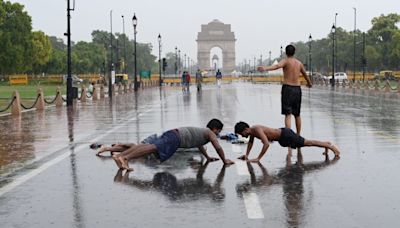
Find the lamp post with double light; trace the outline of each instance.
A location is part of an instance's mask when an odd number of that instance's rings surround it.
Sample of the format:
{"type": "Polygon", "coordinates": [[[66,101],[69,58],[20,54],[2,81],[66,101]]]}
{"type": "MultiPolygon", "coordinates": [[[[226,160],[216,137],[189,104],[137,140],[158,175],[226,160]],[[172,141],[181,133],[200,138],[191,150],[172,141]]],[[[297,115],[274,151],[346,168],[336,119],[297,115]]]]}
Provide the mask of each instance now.
{"type": "Polygon", "coordinates": [[[137,23],[137,19],[135,15],[135,13],[132,19],[133,26],[134,30],[134,89],[135,93],[137,91],[139,87],[137,77],[137,45],[136,38],[137,30],[136,32],[137,23]]]}

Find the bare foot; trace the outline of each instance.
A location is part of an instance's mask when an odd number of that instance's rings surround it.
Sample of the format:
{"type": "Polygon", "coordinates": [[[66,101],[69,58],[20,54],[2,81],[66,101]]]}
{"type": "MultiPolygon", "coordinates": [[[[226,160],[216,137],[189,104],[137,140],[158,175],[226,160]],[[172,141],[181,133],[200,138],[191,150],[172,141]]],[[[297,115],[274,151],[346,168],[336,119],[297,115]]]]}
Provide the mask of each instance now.
{"type": "Polygon", "coordinates": [[[116,156],[112,156],[113,159],[119,168],[119,169],[123,169],[122,164],[119,159],[119,156],[115,155],[116,156]]]}
{"type": "Polygon", "coordinates": [[[330,149],[334,152],[335,156],[336,157],[340,157],[340,152],[338,147],[334,144],[330,142],[329,145],[330,143],[330,149]]]}
{"type": "Polygon", "coordinates": [[[99,149],[96,154],[97,155],[99,155],[103,153],[104,152],[108,151],[109,148],[105,147],[107,146],[101,145],[99,149]]]}
{"type": "Polygon", "coordinates": [[[121,156],[119,156],[118,159],[121,163],[122,168],[128,171],[133,171],[133,169],[128,167],[130,166],[129,165],[126,159],[125,159],[121,156]]]}

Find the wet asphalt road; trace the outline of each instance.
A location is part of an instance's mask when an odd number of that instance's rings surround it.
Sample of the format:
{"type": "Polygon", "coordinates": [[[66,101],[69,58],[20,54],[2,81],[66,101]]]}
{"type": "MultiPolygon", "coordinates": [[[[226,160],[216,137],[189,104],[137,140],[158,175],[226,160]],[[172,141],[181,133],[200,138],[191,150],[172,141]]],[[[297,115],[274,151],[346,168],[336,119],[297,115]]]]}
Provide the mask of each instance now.
{"type": "MultiPolygon", "coordinates": [[[[302,107],[303,129],[302,134],[305,138],[335,141],[342,151],[341,159],[335,161],[331,153],[328,160],[322,156],[323,150],[318,148],[304,148],[300,158],[294,150],[292,158],[286,159],[287,149],[274,142],[260,164],[249,164],[235,159],[245,151],[246,145],[233,145],[228,142],[220,141],[227,156],[235,161],[235,165],[224,167],[220,161],[206,163],[196,151],[176,153],[170,160],[162,164],[149,160],[140,160],[129,163],[136,170],[128,174],[119,172],[112,159],[96,157],[94,151],[88,149],[90,143],[137,142],[151,134],[182,126],[204,126],[212,118],[219,118],[225,123],[224,132],[232,132],[234,124],[241,119],[251,124],[262,124],[277,128],[283,126],[283,118],[280,114],[280,86],[272,84],[225,83],[220,90],[213,85],[205,85],[201,95],[192,89],[191,94],[182,94],[178,88],[166,87],[161,92],[158,88],[142,91],[136,96],[132,94],[117,96],[111,105],[108,100],[78,104],[74,112],[51,107],[43,113],[31,112],[23,113],[22,118],[0,117],[0,227],[379,227],[398,227],[400,212],[400,165],[400,101],[397,95],[386,95],[348,90],[333,91],[320,87],[309,89],[303,88],[303,102],[302,107]]],[[[256,141],[250,157],[255,157],[261,149],[261,143],[256,141]]],[[[217,156],[211,145],[206,145],[210,155],[217,156]]]]}

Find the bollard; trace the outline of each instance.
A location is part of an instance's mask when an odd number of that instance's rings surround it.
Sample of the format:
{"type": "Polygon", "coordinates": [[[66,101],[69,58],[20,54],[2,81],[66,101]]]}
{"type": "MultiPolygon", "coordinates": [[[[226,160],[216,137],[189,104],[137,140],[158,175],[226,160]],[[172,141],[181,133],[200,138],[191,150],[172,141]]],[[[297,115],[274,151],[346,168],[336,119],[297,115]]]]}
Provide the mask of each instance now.
{"type": "Polygon", "coordinates": [[[45,108],[44,96],[43,91],[40,87],[37,91],[38,100],[35,106],[36,110],[43,111],[45,108]]]}
{"type": "Polygon", "coordinates": [[[118,94],[122,94],[122,84],[120,83],[118,83],[118,94]]]}
{"type": "Polygon", "coordinates": [[[63,101],[60,87],[57,87],[56,95],[57,97],[55,103],[56,107],[60,107],[63,106],[64,101],[63,101]]]}
{"type": "Polygon", "coordinates": [[[128,84],[124,83],[123,88],[125,95],[127,93],[128,89],[127,90],[127,85],[128,84]]]}
{"type": "Polygon", "coordinates": [[[336,87],[337,89],[340,85],[340,81],[338,80],[337,80],[336,87]]]}
{"type": "Polygon", "coordinates": [[[129,83],[129,92],[133,92],[133,85],[132,87],[133,83],[131,83],[133,82],[129,83]]]}
{"type": "Polygon", "coordinates": [[[105,97],[104,85],[101,85],[100,90],[100,99],[104,99],[105,97]]]}
{"type": "Polygon", "coordinates": [[[11,111],[12,115],[16,116],[20,116],[21,114],[21,105],[20,96],[18,92],[19,91],[14,91],[13,96],[12,94],[12,99],[14,99],[15,97],[15,99],[12,104],[11,111]]]}
{"type": "Polygon", "coordinates": [[[375,91],[379,91],[379,83],[376,79],[375,83],[374,88],[375,91]]]}
{"type": "Polygon", "coordinates": [[[364,81],[364,89],[367,91],[369,91],[369,85],[368,81],[364,81]]]}
{"type": "Polygon", "coordinates": [[[98,95],[97,91],[96,86],[93,86],[92,96],[92,100],[98,100],[98,95]]]}
{"type": "Polygon", "coordinates": [[[397,91],[399,95],[400,93],[400,78],[397,83],[397,91]]]}
{"type": "Polygon", "coordinates": [[[387,92],[391,92],[391,88],[390,84],[388,80],[386,80],[385,89],[384,91],[387,92]]]}
{"type": "Polygon", "coordinates": [[[359,91],[361,87],[360,85],[360,81],[356,81],[356,87],[359,91]]]}
{"type": "Polygon", "coordinates": [[[82,86],[81,90],[81,94],[80,101],[82,102],[86,102],[86,92],[87,94],[86,87],[84,86],[82,86]]]}

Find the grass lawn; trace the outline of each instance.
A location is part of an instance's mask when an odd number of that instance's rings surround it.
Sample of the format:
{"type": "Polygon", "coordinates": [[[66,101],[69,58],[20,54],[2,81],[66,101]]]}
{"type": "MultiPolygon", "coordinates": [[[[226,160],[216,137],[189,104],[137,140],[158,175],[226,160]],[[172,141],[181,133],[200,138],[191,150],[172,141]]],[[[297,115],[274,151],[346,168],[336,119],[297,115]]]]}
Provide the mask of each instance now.
{"type": "Polygon", "coordinates": [[[4,99],[11,98],[13,92],[16,90],[19,92],[21,99],[36,98],[37,94],[37,90],[38,88],[42,88],[45,96],[48,97],[55,96],[56,94],[57,87],[61,87],[62,94],[65,94],[66,89],[66,85],[15,85],[11,86],[7,85],[1,85],[0,83],[0,99],[4,99]]]}
{"type": "Polygon", "coordinates": [[[18,85],[8,86],[10,85],[4,83],[0,83],[0,110],[4,109],[9,103],[11,100],[12,94],[16,89],[19,93],[21,98],[21,102],[26,106],[31,106],[35,100],[37,96],[37,89],[42,87],[45,97],[54,97],[56,94],[57,87],[60,87],[63,95],[67,94],[66,93],[66,86],[64,85],[49,84],[47,85],[18,85]]]}

